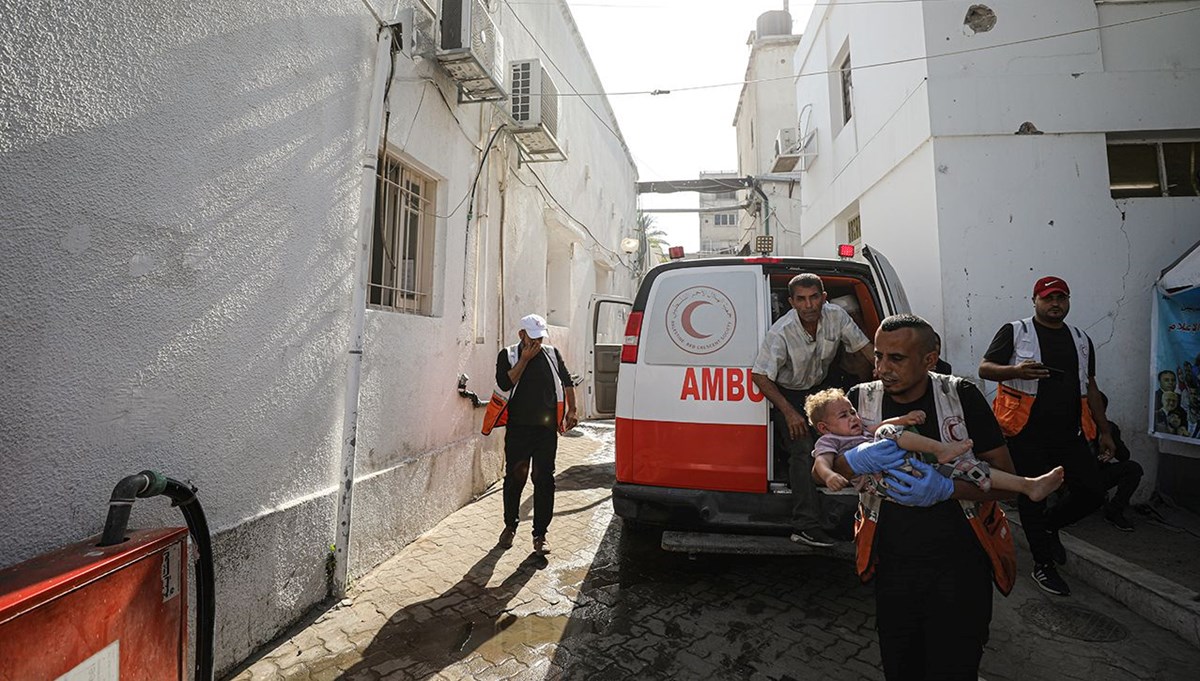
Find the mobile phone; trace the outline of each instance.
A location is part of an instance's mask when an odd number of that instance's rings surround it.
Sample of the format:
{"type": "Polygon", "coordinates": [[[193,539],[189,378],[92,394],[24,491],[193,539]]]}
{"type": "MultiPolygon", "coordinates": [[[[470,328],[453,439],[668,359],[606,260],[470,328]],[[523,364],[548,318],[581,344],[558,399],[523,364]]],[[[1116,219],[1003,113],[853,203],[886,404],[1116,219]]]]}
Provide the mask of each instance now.
{"type": "Polygon", "coordinates": [[[1061,375],[1066,374],[1064,370],[1049,366],[1043,364],[1043,368],[1047,370],[1052,375],[1061,375]]]}

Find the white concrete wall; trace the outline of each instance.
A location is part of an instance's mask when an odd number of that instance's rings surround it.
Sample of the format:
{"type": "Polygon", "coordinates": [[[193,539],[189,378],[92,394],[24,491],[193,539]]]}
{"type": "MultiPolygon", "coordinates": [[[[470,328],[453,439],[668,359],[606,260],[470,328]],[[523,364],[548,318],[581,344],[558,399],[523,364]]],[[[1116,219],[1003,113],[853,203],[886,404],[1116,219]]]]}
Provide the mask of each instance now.
{"type": "MultiPolygon", "coordinates": [[[[12,564],[100,531],[113,483],[148,466],[196,484],[216,538],[219,668],[228,669],[326,595],[326,564],[333,541],[361,161],[377,30],[361,3],[286,0],[249,4],[218,1],[178,8],[129,3],[78,3],[51,9],[23,0],[0,0],[0,35],[11,58],[0,69],[0,203],[0,275],[6,302],[0,342],[7,379],[0,403],[0,447],[8,458],[0,495],[0,565],[12,564]]],[[[633,232],[635,168],[625,147],[573,97],[562,97],[561,139],[568,148],[568,162],[517,168],[514,145],[502,135],[481,179],[470,233],[465,208],[453,209],[469,190],[486,138],[502,120],[491,105],[459,105],[449,81],[432,62],[397,57],[388,143],[438,182],[436,260],[432,316],[368,310],[350,574],[361,574],[492,482],[500,475],[499,439],[477,436],[481,413],[454,392],[458,372],[471,374],[470,388],[487,396],[499,347],[516,339],[515,319],[545,306],[546,237],[553,214],[575,237],[571,274],[575,306],[553,340],[582,375],[587,298],[595,287],[597,262],[611,266],[614,292],[632,294],[632,276],[608,251],[633,232]]],[[[518,7],[523,19],[581,92],[601,87],[567,11],[558,6],[518,7]]],[[[179,515],[159,499],[135,507],[132,526],[181,525],[179,515]]],[[[500,16],[510,59],[542,56],[512,16],[500,16]]],[[[616,130],[606,103],[590,97],[591,106],[616,130]]]]}
{"type": "Polygon", "coordinates": [[[996,27],[986,33],[964,36],[961,8],[932,5],[926,9],[925,30],[931,77],[929,98],[933,133],[938,136],[965,135],[1011,135],[1027,120],[1046,133],[1195,129],[1200,126],[1195,112],[1200,100],[1200,42],[1193,39],[1200,31],[1200,11],[1098,31],[1098,26],[1197,6],[1198,2],[1156,2],[1098,6],[1091,0],[1073,0],[1051,3],[1034,0],[1010,0],[991,4],[997,15],[996,27]],[[1035,37],[1081,30],[1071,36],[1028,42],[1035,37]],[[963,50],[976,50],[940,58],[933,55],[963,50]],[[988,46],[1025,41],[1005,48],[988,46]]]}
{"type": "MultiPolygon", "coordinates": [[[[875,68],[857,68],[923,52],[922,14],[918,5],[911,3],[832,6],[819,7],[813,12],[795,57],[797,112],[809,109],[816,132],[817,155],[801,178],[801,229],[804,255],[834,257],[836,244],[845,241],[845,217],[855,203],[926,144],[930,134],[925,65],[920,61],[875,68]],[[841,122],[840,76],[835,72],[838,59],[847,43],[852,57],[855,112],[847,125],[841,122]]],[[[899,211],[923,213],[931,197],[927,194],[908,197],[901,205],[888,207],[871,219],[863,215],[863,242],[870,244],[890,238],[899,211]]],[[[883,248],[907,283],[911,268],[904,264],[910,259],[905,252],[883,248]]],[[[919,306],[919,285],[909,292],[910,301],[919,306]]],[[[909,179],[900,179],[901,186],[914,190],[909,179]]],[[[913,257],[924,250],[914,249],[913,257]]]]}

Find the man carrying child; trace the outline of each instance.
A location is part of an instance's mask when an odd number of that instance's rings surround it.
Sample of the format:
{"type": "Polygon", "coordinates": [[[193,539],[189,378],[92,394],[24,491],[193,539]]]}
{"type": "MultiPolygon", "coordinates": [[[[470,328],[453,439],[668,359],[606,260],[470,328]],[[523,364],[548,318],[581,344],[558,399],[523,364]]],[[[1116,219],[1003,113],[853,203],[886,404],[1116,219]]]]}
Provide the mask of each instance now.
{"type": "MultiPolygon", "coordinates": [[[[843,451],[825,462],[843,481],[877,473],[888,500],[867,491],[860,494],[860,518],[856,526],[857,568],[863,581],[875,580],[877,630],[886,679],[976,678],[992,616],[992,580],[1006,594],[1015,582],[1015,552],[1005,516],[993,500],[1012,495],[998,490],[984,491],[976,481],[947,478],[918,457],[906,462],[905,452],[892,440],[886,439],[843,451]]],[[[983,395],[967,380],[930,372],[938,358],[936,336],[928,322],[911,314],[885,318],[875,336],[876,381],[855,386],[847,397],[864,421],[875,423],[901,418],[925,437],[942,443],[971,441],[977,460],[989,466],[992,483],[1014,469],[1001,431],[983,395]]],[[[933,453],[940,459],[952,456],[958,448],[933,453]]]]}

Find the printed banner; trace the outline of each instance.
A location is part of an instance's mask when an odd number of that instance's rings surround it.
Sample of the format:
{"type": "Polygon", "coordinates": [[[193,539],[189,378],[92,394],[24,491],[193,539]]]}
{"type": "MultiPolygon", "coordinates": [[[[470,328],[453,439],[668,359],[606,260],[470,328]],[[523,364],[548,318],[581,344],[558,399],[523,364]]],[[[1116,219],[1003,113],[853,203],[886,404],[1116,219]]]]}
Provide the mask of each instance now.
{"type": "Polygon", "coordinates": [[[1156,437],[1200,444],[1200,287],[1169,297],[1156,288],[1154,313],[1152,367],[1153,371],[1150,426],[1151,434],[1156,437]]]}

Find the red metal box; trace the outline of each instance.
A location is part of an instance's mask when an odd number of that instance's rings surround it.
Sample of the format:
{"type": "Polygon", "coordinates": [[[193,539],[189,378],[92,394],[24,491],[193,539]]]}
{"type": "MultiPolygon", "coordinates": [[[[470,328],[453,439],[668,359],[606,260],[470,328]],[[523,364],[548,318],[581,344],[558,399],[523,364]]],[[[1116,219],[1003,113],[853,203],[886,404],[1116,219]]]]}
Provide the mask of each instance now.
{"type": "Polygon", "coordinates": [[[186,572],[188,552],[186,528],[129,531],[128,540],[116,546],[96,547],[99,536],[0,570],[0,681],[72,680],[175,680],[185,678],[187,610],[186,572]]]}

